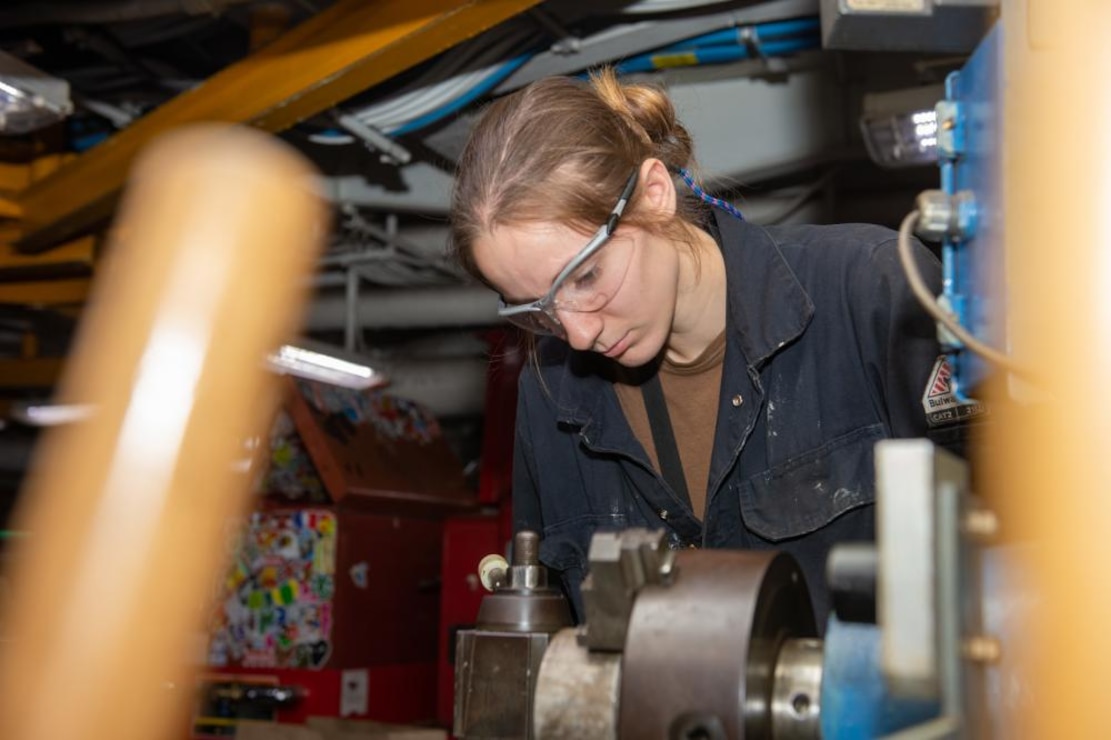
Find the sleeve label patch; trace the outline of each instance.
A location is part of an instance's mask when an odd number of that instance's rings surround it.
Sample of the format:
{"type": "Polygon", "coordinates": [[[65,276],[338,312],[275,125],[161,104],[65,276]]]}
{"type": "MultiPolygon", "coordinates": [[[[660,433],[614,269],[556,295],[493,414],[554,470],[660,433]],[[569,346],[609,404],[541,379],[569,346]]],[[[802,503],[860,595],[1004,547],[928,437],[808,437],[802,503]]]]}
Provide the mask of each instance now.
{"type": "Polygon", "coordinates": [[[983,403],[974,400],[962,401],[957,398],[953,390],[951,381],[952,369],[946,355],[940,355],[937,360],[929,377],[922,399],[922,404],[930,427],[944,426],[985,414],[987,410],[983,403]]]}

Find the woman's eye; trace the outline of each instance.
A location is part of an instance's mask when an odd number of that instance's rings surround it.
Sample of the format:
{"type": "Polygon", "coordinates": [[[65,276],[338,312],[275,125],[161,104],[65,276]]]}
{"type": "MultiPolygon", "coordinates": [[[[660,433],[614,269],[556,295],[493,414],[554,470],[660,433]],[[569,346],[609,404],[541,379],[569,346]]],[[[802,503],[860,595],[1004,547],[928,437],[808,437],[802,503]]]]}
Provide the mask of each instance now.
{"type": "Polygon", "coordinates": [[[584,291],[589,289],[596,283],[599,273],[598,265],[596,265],[575,276],[572,282],[572,286],[575,291],[584,291]]]}

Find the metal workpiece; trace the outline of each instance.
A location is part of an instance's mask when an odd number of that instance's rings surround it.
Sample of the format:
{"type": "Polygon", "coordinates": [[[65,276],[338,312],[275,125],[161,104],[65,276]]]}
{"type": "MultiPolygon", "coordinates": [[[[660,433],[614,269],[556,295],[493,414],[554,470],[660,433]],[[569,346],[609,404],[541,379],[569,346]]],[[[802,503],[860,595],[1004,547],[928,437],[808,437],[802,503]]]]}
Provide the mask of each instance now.
{"type": "Polygon", "coordinates": [[[617,652],[588,650],[580,643],[580,629],[569,628],[560,631],[552,639],[544,655],[537,680],[535,701],[533,710],[535,737],[545,740],[617,740],[617,717],[621,672],[621,654],[617,652]]]}
{"type": "Polygon", "coordinates": [[[587,627],[584,639],[589,649],[619,651],[625,646],[629,617],[638,593],[645,585],[670,583],[675,574],[675,552],[668,548],[664,531],[635,528],[619,532],[596,533],[592,539],[589,552],[590,572],[583,581],[582,591],[587,627]]]}
{"type": "Polygon", "coordinates": [[[787,639],[782,645],[775,666],[771,705],[772,739],[777,740],[811,740],[821,737],[820,707],[823,670],[823,641],[811,638],[787,639]]]}
{"type": "Polygon", "coordinates": [[[545,568],[539,562],[539,540],[534,532],[521,532],[515,538],[511,566],[498,556],[484,558],[480,566],[480,576],[494,588],[481,604],[475,629],[458,632],[456,652],[454,735],[460,738],[532,738],[532,704],[541,662],[553,634],[573,624],[569,607],[559,590],[549,587],[545,568]]]}
{"type": "MultiPolygon", "coordinates": [[[[619,719],[620,735],[624,738],[673,738],[677,740],[700,738],[771,738],[776,666],[781,646],[789,639],[817,635],[809,596],[799,567],[790,556],[768,552],[722,551],[677,551],[674,564],[678,574],[669,585],[653,584],[641,588],[630,617],[622,667],[619,719]]],[[[794,723],[791,731],[802,731],[807,723],[794,723]]]]}

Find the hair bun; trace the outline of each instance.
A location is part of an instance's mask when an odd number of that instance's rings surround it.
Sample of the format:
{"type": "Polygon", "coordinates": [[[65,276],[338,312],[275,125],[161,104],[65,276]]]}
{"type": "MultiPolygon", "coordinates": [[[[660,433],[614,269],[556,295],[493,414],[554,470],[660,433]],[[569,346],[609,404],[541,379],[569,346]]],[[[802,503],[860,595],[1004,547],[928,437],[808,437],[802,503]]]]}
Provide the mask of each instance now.
{"type": "Polygon", "coordinates": [[[592,88],[603,102],[623,119],[640,139],[650,146],[653,155],[672,168],[688,167],[692,158],[692,141],[689,133],[678,119],[674,106],[666,93],[658,87],[642,84],[623,84],[618,78],[612,67],[605,67],[592,73],[590,79],[592,88]]]}

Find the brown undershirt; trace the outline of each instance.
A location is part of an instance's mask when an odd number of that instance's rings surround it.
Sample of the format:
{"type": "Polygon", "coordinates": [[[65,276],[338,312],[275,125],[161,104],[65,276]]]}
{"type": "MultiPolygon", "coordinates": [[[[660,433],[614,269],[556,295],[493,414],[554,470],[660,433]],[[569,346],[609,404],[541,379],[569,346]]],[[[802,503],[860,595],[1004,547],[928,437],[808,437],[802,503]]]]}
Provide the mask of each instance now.
{"type": "MultiPolygon", "coordinates": [[[[660,380],[685,476],[694,514],[700,521],[704,518],[710,465],[715,431],[725,347],[725,334],[724,330],[697,359],[689,363],[674,363],[665,358],[660,367],[660,380]]],[[[659,463],[640,385],[616,382],[614,386],[622,408],[634,435],[645,449],[654,468],[659,472],[659,463]]]]}

